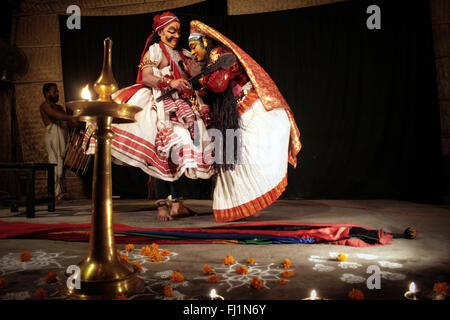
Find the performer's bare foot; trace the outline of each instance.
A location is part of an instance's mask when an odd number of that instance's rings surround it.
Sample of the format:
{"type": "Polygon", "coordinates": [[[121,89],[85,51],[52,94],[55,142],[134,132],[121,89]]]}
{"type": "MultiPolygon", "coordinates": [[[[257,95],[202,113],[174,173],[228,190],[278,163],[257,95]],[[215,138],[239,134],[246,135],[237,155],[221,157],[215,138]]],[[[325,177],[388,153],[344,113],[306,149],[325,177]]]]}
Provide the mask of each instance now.
{"type": "Polygon", "coordinates": [[[183,205],[183,198],[179,198],[171,202],[171,206],[170,215],[172,217],[181,217],[192,216],[196,215],[196,213],[183,205]]]}
{"type": "Polygon", "coordinates": [[[169,213],[169,211],[167,203],[165,200],[162,200],[157,202],[158,207],[157,210],[157,219],[160,221],[169,221],[173,219],[169,213]]]}

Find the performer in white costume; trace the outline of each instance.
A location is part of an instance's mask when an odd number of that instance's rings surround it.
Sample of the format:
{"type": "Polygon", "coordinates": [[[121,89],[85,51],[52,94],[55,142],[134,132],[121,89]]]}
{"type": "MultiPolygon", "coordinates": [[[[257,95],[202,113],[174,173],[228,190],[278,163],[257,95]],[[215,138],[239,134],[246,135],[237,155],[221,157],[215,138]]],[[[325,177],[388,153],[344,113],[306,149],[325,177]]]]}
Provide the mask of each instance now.
{"type": "MultiPolygon", "coordinates": [[[[154,17],[153,32],[148,39],[141,57],[136,85],[119,90],[112,97],[117,102],[139,106],[144,109],[136,114],[136,123],[112,125],[114,134],[111,153],[115,162],[140,168],[149,175],[162,180],[158,182],[159,189],[166,193],[157,202],[159,220],[170,220],[174,217],[189,214],[189,210],[183,205],[177,180],[183,175],[193,179],[209,179],[213,173],[212,166],[212,146],[199,110],[207,108],[192,90],[190,83],[186,80],[200,71],[188,50],[178,49],[178,40],[180,36],[180,24],[178,18],[169,11],[154,17]],[[159,102],[155,100],[170,89],[178,89],[177,93],[159,102]]],[[[89,146],[91,152],[95,147],[95,142],[89,146]]]]}
{"type": "MultiPolygon", "coordinates": [[[[234,43],[216,30],[198,21],[192,21],[189,45],[192,54],[198,61],[204,61],[204,68],[214,64],[222,55],[233,54],[238,60],[231,68],[219,70],[200,79],[199,83],[211,108],[212,127],[221,131],[224,135],[227,129],[240,131],[241,145],[235,154],[229,158],[234,158],[233,163],[216,164],[217,175],[215,181],[213,204],[213,210],[216,221],[223,222],[238,220],[251,216],[274,202],[284,191],[287,184],[287,166],[289,161],[295,168],[297,161],[296,157],[301,148],[300,135],[291,110],[270,77],[256,62],[234,43]]],[[[229,153],[232,148],[224,148],[224,153],[229,153]]]]}

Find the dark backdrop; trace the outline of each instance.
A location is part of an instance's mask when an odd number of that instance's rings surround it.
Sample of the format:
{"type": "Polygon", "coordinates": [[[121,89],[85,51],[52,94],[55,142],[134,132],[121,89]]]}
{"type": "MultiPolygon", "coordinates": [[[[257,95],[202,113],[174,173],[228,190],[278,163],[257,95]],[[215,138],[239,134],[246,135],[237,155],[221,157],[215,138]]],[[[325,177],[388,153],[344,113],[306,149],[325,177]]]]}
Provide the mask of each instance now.
{"type": "MultiPolygon", "coordinates": [[[[182,21],[183,44],[186,48],[190,20],[198,19],[215,28],[231,39],[254,58],[272,77],[291,107],[300,130],[303,147],[298,157],[298,169],[289,168],[288,187],[282,197],[287,199],[310,198],[387,198],[437,203],[441,197],[441,134],[429,5],[429,1],[352,1],[300,9],[252,15],[226,16],[226,1],[211,1],[172,10],[182,21]],[[377,4],[381,9],[381,30],[369,30],[366,26],[367,6],[377,4]]],[[[83,84],[95,82],[101,70],[104,37],[113,38],[113,70],[120,87],[134,84],[141,52],[151,29],[154,13],[140,15],[109,17],[82,17],[80,30],[68,30],[65,26],[67,16],[60,16],[62,57],[66,100],[77,100],[83,84]]],[[[119,173],[114,177],[116,189],[135,190],[136,196],[146,190],[146,175],[136,168],[121,168],[137,178],[130,184],[128,179],[119,179],[119,173]]],[[[212,182],[187,180],[185,197],[196,198],[210,198],[212,182]]]]}

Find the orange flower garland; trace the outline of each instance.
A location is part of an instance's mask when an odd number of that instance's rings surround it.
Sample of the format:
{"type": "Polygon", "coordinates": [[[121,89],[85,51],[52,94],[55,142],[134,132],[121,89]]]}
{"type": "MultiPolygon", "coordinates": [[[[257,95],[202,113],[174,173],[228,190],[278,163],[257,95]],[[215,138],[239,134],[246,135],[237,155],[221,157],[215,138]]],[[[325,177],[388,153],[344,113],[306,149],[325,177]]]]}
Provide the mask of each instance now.
{"type": "Polygon", "coordinates": [[[220,275],[213,275],[209,277],[206,281],[212,283],[218,283],[220,281],[221,277],[220,275]]]}
{"type": "Polygon", "coordinates": [[[236,273],[243,275],[249,274],[248,273],[248,268],[245,266],[238,266],[235,271],[236,271],[236,273]]]}
{"type": "Polygon", "coordinates": [[[132,265],[136,268],[139,273],[143,272],[142,271],[142,267],[140,263],[136,261],[132,262],[132,265]]]}
{"type": "Polygon", "coordinates": [[[173,295],[173,290],[171,286],[170,285],[166,285],[164,288],[164,296],[167,297],[172,297],[173,295]]]}
{"type": "Polygon", "coordinates": [[[357,289],[355,289],[353,288],[348,294],[349,298],[353,300],[364,300],[365,297],[364,296],[363,292],[357,289]]]}
{"type": "Polygon", "coordinates": [[[450,295],[450,288],[448,283],[444,282],[438,282],[434,284],[433,289],[434,292],[444,295],[450,295]]]}
{"type": "Polygon", "coordinates": [[[174,282],[183,282],[184,280],[184,276],[180,273],[176,271],[173,271],[171,278],[171,281],[174,282]]]}
{"type": "Polygon", "coordinates": [[[133,251],[135,250],[135,246],[132,244],[128,244],[125,248],[126,251],[129,252],[133,251]]]}
{"type": "Polygon", "coordinates": [[[291,267],[291,263],[290,259],[286,258],[285,260],[284,258],[283,265],[282,263],[284,269],[289,269],[291,267]]]}
{"type": "Polygon", "coordinates": [[[39,288],[35,293],[33,299],[34,300],[41,300],[45,298],[46,296],[47,298],[47,293],[43,288],[39,288]]]}
{"type": "Polygon", "coordinates": [[[206,263],[203,267],[203,271],[207,274],[213,274],[215,273],[213,269],[207,264],[206,263]]]}
{"type": "Polygon", "coordinates": [[[263,284],[261,279],[260,279],[257,277],[253,277],[250,282],[251,287],[252,287],[256,289],[261,289],[263,284]]]}
{"type": "Polygon", "coordinates": [[[5,278],[0,278],[0,289],[2,289],[6,288],[8,284],[5,278]]]}
{"type": "Polygon", "coordinates": [[[26,262],[30,260],[31,260],[32,256],[32,254],[28,251],[23,251],[20,255],[20,259],[22,262],[26,262]]]}
{"type": "Polygon", "coordinates": [[[337,257],[337,260],[343,262],[347,261],[348,256],[346,255],[347,254],[339,253],[337,257]]]}
{"type": "Polygon", "coordinates": [[[46,283],[50,283],[56,281],[56,273],[54,272],[50,272],[45,276],[44,281],[46,283]]]}
{"type": "Polygon", "coordinates": [[[255,259],[251,258],[248,258],[247,260],[247,264],[252,265],[255,263],[255,259]]]}
{"type": "Polygon", "coordinates": [[[283,277],[288,278],[292,277],[294,274],[294,272],[292,271],[285,270],[282,274],[283,277]]]}
{"type": "Polygon", "coordinates": [[[227,256],[223,259],[222,264],[226,265],[230,265],[234,264],[235,261],[233,257],[231,256],[227,256]]]}

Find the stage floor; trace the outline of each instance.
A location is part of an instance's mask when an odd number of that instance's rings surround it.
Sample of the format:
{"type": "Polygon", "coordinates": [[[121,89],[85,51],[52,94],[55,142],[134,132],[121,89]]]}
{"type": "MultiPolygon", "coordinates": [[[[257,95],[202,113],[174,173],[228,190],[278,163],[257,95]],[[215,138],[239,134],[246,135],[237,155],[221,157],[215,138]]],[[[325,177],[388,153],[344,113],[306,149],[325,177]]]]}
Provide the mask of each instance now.
{"type": "MultiPolygon", "coordinates": [[[[402,233],[408,226],[414,226],[419,232],[416,240],[394,239],[390,245],[367,247],[356,247],[320,244],[256,245],[221,244],[160,244],[160,249],[168,249],[172,253],[160,263],[152,262],[139,254],[142,245],[135,245],[135,251],[129,254],[130,262],[139,260],[144,270],[138,275],[145,280],[145,291],[128,298],[149,300],[168,299],[190,299],[194,297],[208,295],[212,287],[227,300],[295,300],[308,297],[312,289],[316,290],[319,296],[329,299],[348,300],[348,293],[353,288],[361,290],[367,300],[403,300],[410,283],[415,282],[423,297],[430,297],[435,282],[450,282],[450,211],[449,207],[388,200],[280,200],[261,212],[259,217],[246,221],[274,221],[308,223],[352,223],[375,229],[383,229],[388,232],[402,233]],[[373,275],[367,272],[368,266],[377,266],[380,271],[380,289],[368,289],[366,280],[373,275]],[[293,261],[290,269],[295,274],[283,284],[278,283],[284,270],[281,264],[286,257],[293,261]],[[220,283],[209,283],[202,267],[208,263],[221,277],[220,283]],[[234,271],[238,264],[246,265],[247,258],[254,258],[256,263],[250,266],[248,275],[240,275],[234,271]],[[186,281],[173,284],[170,279],[173,269],[183,274],[186,281]],[[263,280],[263,287],[257,290],[249,286],[250,279],[255,276],[263,280]],[[223,257],[232,255],[237,260],[233,266],[222,265],[223,257]],[[166,298],[163,294],[163,287],[169,284],[173,289],[174,297],[166,298]],[[348,254],[348,262],[340,262],[335,259],[337,253],[348,254]]],[[[32,299],[37,288],[44,288],[48,295],[47,299],[61,299],[59,288],[67,282],[64,272],[68,266],[80,262],[87,254],[88,243],[41,240],[8,239],[0,241],[0,278],[6,278],[8,287],[0,290],[0,299],[32,299]],[[56,272],[58,281],[50,284],[44,283],[43,278],[51,271],[56,272]],[[30,251],[34,257],[28,262],[20,262],[19,255],[24,250],[30,251]]],[[[211,201],[201,200],[187,200],[186,205],[200,214],[167,222],[156,221],[156,208],[151,201],[114,199],[114,222],[134,227],[155,228],[205,227],[217,225],[212,214],[211,201]]],[[[23,208],[17,213],[11,213],[8,207],[0,207],[0,221],[40,223],[90,223],[91,200],[76,200],[57,203],[56,212],[48,213],[45,205],[37,206],[35,219],[27,219],[23,208]]],[[[125,245],[117,244],[118,248],[125,253],[125,245]]]]}

